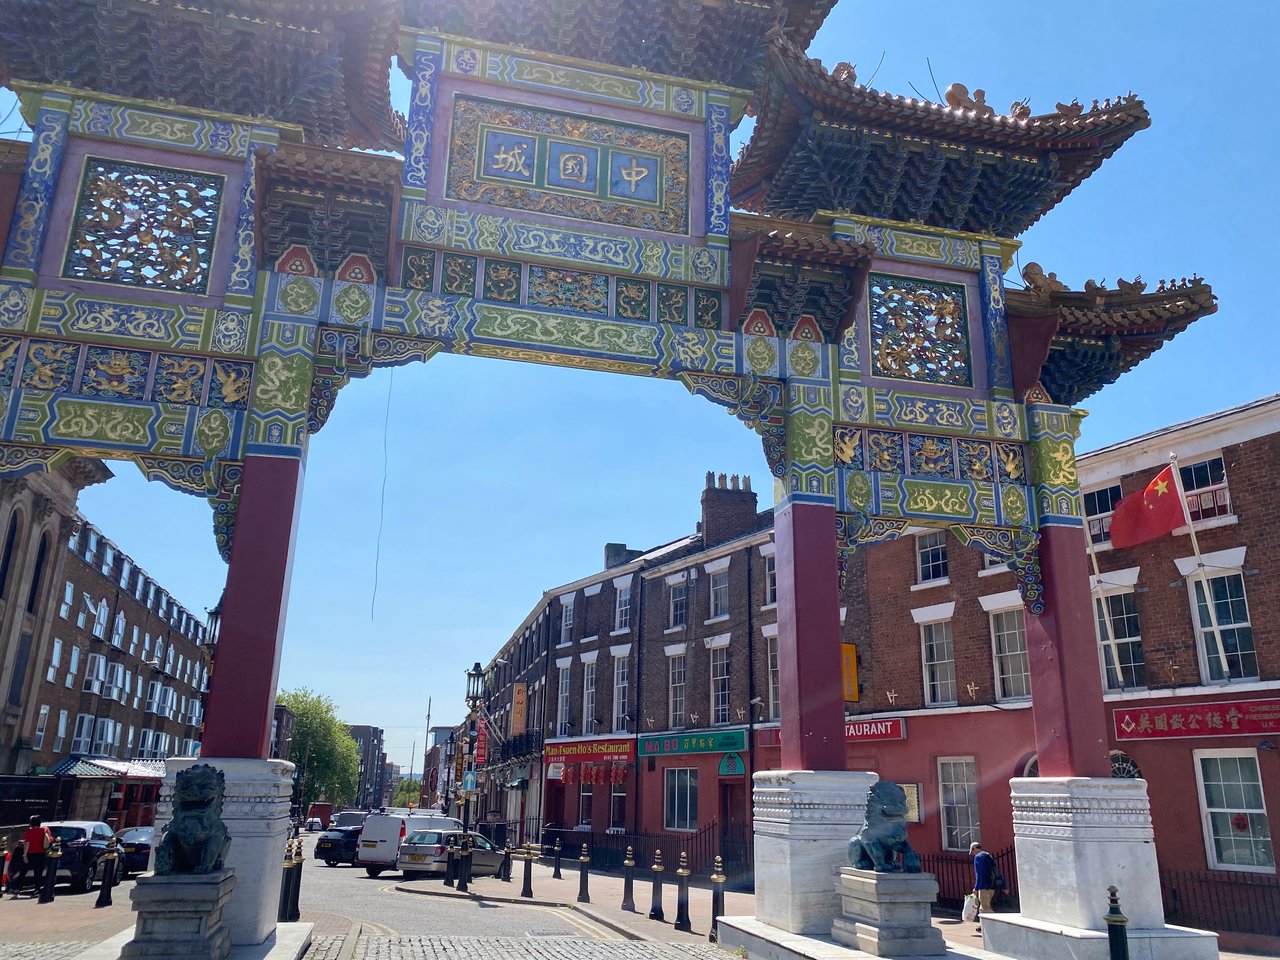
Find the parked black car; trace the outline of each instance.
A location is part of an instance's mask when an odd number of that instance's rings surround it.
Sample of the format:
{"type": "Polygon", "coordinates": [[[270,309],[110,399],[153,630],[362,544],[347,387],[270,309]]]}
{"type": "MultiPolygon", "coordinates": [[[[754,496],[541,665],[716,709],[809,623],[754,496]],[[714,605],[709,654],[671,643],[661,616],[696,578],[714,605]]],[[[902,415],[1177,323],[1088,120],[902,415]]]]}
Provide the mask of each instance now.
{"type": "Polygon", "coordinates": [[[84,821],[63,821],[46,823],[54,838],[61,841],[61,857],[58,862],[56,883],[68,882],[78,892],[90,892],[100,878],[103,856],[106,852],[113,833],[110,826],[104,822],[84,821]]]}
{"type": "Polygon", "coordinates": [[[363,826],[351,826],[331,828],[323,833],[316,843],[314,857],[332,867],[340,863],[355,864],[359,837],[363,826]]]}
{"type": "Polygon", "coordinates": [[[126,828],[117,832],[119,858],[117,868],[119,880],[123,880],[132,875],[146,872],[149,867],[151,850],[154,839],[154,826],[126,828]]]}

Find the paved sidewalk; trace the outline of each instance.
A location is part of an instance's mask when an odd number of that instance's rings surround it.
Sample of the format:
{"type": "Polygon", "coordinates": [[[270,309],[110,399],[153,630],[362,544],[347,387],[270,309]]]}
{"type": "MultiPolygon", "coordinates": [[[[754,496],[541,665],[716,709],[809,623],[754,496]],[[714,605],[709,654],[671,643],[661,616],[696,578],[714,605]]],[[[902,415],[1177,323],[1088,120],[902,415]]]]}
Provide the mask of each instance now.
{"type": "MultiPolygon", "coordinates": [[[[18,954],[11,945],[21,943],[37,943],[63,945],[75,941],[83,950],[86,945],[103,941],[135,924],[129,895],[133,882],[112,888],[113,906],[96,908],[97,890],[89,894],[74,894],[57,887],[54,902],[40,905],[35,897],[24,894],[17,899],[7,894],[0,903],[0,956],[6,960],[18,954]]],[[[46,954],[32,954],[43,959],[46,954]]]]}

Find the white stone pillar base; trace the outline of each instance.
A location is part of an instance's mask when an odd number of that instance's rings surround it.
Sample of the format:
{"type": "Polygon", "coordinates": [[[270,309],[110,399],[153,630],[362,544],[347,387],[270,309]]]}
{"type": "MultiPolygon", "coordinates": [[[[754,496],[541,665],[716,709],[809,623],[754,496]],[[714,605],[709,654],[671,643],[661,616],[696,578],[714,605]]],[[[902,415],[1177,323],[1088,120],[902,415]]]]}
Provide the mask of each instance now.
{"type": "Polygon", "coordinates": [[[868,791],[879,778],[872,772],[794,771],[761,771],[754,775],[754,836],[757,920],[790,933],[829,936],[834,919],[841,913],[835,886],[836,868],[849,865],[847,844],[863,823],[868,791]]]}
{"type": "Polygon", "coordinates": [[[1127,918],[1132,958],[1138,959],[1137,944],[1149,944],[1157,952],[1147,955],[1176,960],[1217,957],[1216,934],[1165,926],[1146,780],[1119,778],[1018,778],[1010,781],[1021,915],[991,914],[982,918],[985,949],[1008,956],[1041,958],[1064,957],[1106,956],[1107,887],[1117,886],[1121,911],[1127,918]]]}
{"type": "Polygon", "coordinates": [[[225,788],[222,817],[232,839],[224,866],[235,871],[236,885],[223,915],[234,945],[260,945],[275,931],[285,842],[290,828],[289,815],[294,765],[285,760],[180,758],[166,760],[166,773],[157,810],[155,844],[160,842],[164,826],[172,819],[172,794],[177,773],[194,765],[209,764],[224,774],[225,788]]]}
{"type": "Polygon", "coordinates": [[[931,924],[931,911],[939,889],[934,875],[923,873],[877,873],[848,866],[837,869],[836,888],[842,904],[841,915],[834,919],[831,935],[835,941],[876,957],[911,957],[940,956],[946,954],[946,945],[941,932],[931,924]]]}

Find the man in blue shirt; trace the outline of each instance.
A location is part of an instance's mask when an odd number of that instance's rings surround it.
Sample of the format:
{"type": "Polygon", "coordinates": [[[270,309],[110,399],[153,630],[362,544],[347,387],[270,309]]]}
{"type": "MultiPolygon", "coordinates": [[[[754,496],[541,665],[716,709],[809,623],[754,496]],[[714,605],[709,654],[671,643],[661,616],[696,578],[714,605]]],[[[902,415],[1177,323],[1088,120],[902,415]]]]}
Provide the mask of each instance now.
{"type": "Polygon", "coordinates": [[[993,856],[982,848],[981,843],[975,842],[970,845],[970,853],[973,857],[975,880],[974,891],[979,901],[979,925],[982,916],[993,911],[992,904],[994,893],[997,885],[996,864],[993,856]]]}

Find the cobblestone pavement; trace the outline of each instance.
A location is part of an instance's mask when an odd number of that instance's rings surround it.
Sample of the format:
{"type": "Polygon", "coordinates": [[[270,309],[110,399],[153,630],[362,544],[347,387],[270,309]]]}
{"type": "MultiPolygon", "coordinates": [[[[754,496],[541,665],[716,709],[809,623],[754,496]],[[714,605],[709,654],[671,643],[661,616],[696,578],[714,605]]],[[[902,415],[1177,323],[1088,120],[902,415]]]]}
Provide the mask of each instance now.
{"type": "MultiPolygon", "coordinates": [[[[528,938],[424,937],[376,937],[360,936],[351,960],[581,960],[585,956],[599,960],[723,960],[724,955],[713,946],[631,941],[601,941],[577,937],[528,938]]],[[[317,938],[304,960],[337,960],[343,938],[317,938]]]]}
{"type": "Polygon", "coordinates": [[[0,955],[6,960],[68,960],[94,945],[93,941],[69,941],[65,942],[5,942],[0,945],[0,955]]]}

